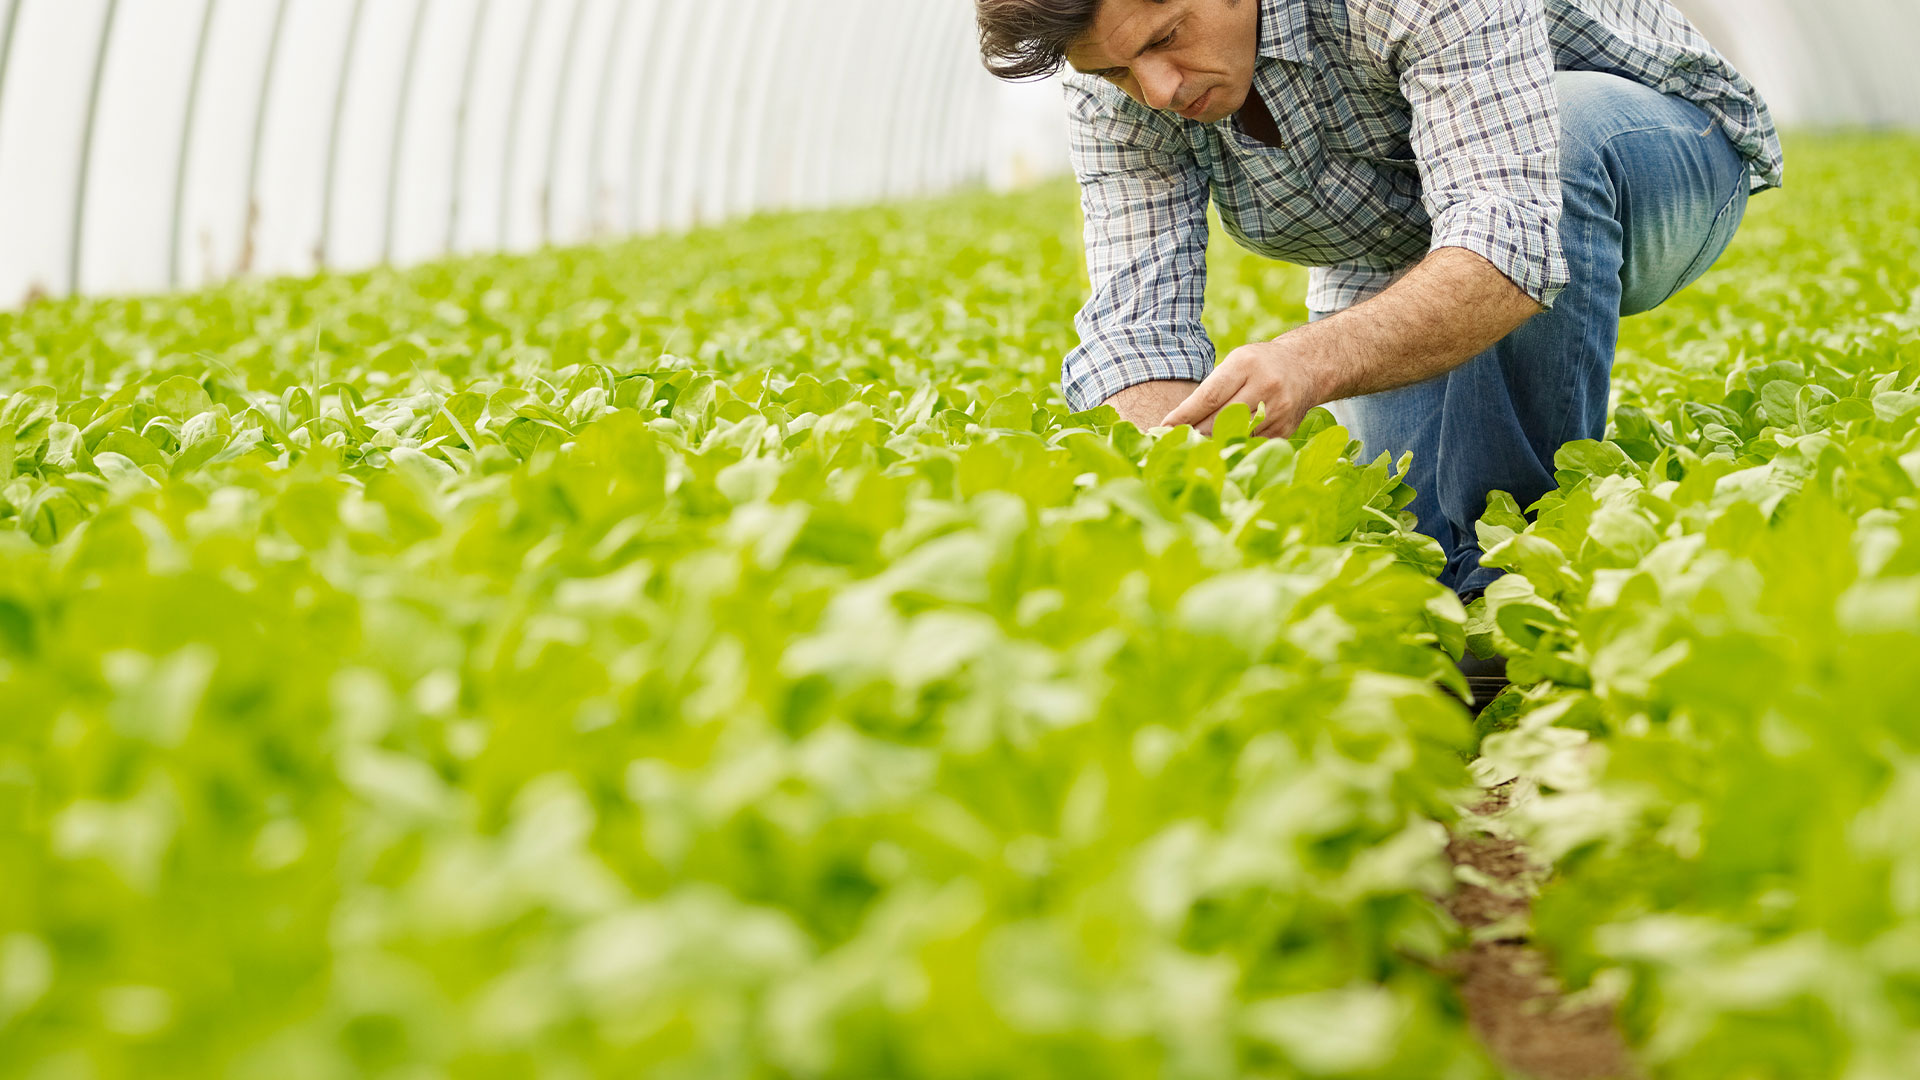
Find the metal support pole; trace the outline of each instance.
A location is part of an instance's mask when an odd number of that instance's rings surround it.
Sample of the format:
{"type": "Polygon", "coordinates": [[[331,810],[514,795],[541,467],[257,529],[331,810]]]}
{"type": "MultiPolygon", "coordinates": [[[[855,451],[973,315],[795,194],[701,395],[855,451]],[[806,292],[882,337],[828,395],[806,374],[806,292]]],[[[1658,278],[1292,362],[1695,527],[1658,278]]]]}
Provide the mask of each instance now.
{"type": "Polygon", "coordinates": [[[541,246],[551,245],[553,241],[552,225],[555,181],[569,90],[576,67],[583,23],[588,5],[587,0],[575,0],[562,55],[562,63],[556,76],[544,178],[540,191],[541,211],[541,246]]]}
{"type": "Polygon", "coordinates": [[[785,196],[780,205],[782,209],[797,209],[810,205],[814,200],[816,160],[822,154],[828,136],[827,118],[836,106],[826,93],[830,77],[842,64],[844,58],[834,56],[834,49],[843,38],[831,20],[818,16],[801,20],[795,60],[803,75],[788,104],[791,127],[792,158],[786,170],[785,196]]]}
{"type": "Polygon", "coordinates": [[[651,10],[646,33],[640,37],[640,75],[636,82],[634,110],[627,141],[626,189],[622,194],[622,204],[626,209],[626,232],[630,234],[641,232],[643,194],[640,155],[658,95],[654,86],[654,74],[659,68],[654,43],[664,38],[663,27],[675,25],[669,9],[678,7],[669,0],[649,0],[651,10]]]}
{"type": "Polygon", "coordinates": [[[883,59],[891,69],[883,69],[881,74],[890,90],[883,98],[884,103],[875,121],[879,131],[880,158],[873,163],[873,189],[878,199],[894,199],[898,193],[897,180],[906,148],[901,135],[905,114],[916,97],[916,69],[914,64],[923,35],[917,33],[929,7],[923,3],[903,3],[895,16],[897,35],[886,48],[883,59]]]}
{"type": "Polygon", "coordinates": [[[267,118],[270,112],[273,78],[284,39],[286,16],[290,0],[279,0],[271,33],[268,51],[263,68],[251,146],[245,205],[243,209],[242,251],[237,271],[242,273],[252,271],[255,253],[256,229],[259,210],[259,183],[267,118]]]}
{"type": "Polygon", "coordinates": [[[935,7],[924,0],[916,0],[903,10],[896,9],[896,34],[887,50],[886,60],[893,66],[888,81],[879,88],[876,96],[884,103],[875,122],[881,127],[880,156],[873,164],[871,194],[883,200],[896,199],[907,193],[908,185],[902,177],[910,167],[911,146],[910,138],[912,110],[923,95],[921,59],[935,7]]]}
{"type": "Polygon", "coordinates": [[[168,288],[177,289],[180,284],[180,267],[184,228],[185,199],[189,157],[195,133],[198,107],[202,91],[203,73],[212,29],[220,0],[206,0],[196,46],[182,126],[174,179],[168,265],[168,288]]]}
{"type": "Polygon", "coordinates": [[[458,248],[458,229],[465,187],[467,138],[475,80],[478,68],[478,56],[492,7],[492,0],[481,0],[472,25],[456,114],[454,143],[452,155],[452,184],[450,190],[448,224],[443,253],[453,253],[458,248]]]}
{"type": "Polygon", "coordinates": [[[723,45],[738,59],[724,66],[729,69],[717,100],[726,123],[711,135],[707,171],[701,178],[702,198],[716,220],[726,220],[736,213],[735,189],[739,182],[741,161],[745,153],[745,141],[752,126],[750,94],[754,75],[751,59],[766,28],[763,0],[738,0],[738,6],[727,25],[739,28],[730,38],[722,37],[723,45]]]}
{"type": "Polygon", "coordinates": [[[952,188],[980,182],[984,175],[984,167],[977,167],[963,138],[971,107],[989,92],[982,88],[989,85],[969,76],[983,68],[976,49],[968,49],[965,53],[954,58],[954,75],[950,78],[946,109],[948,173],[945,183],[952,188]]]}
{"type": "MultiPolygon", "coordinates": [[[[657,0],[654,43],[647,53],[647,74],[641,83],[641,107],[637,108],[629,145],[632,209],[631,232],[650,232],[657,228],[661,217],[659,209],[665,177],[660,175],[649,181],[641,166],[641,157],[650,140],[662,147],[666,145],[664,135],[669,123],[668,108],[675,103],[675,43],[684,41],[690,29],[693,4],[688,0],[657,0]]],[[[671,162],[660,161],[661,169],[665,169],[671,162]]]]}
{"type": "Polygon", "coordinates": [[[954,186],[976,182],[984,176],[983,156],[977,153],[971,140],[973,121],[982,93],[975,89],[977,82],[966,78],[961,69],[957,68],[949,81],[948,98],[944,117],[946,174],[944,184],[954,186]]]}
{"type": "Polygon", "coordinates": [[[889,119],[889,146],[883,166],[882,197],[896,199],[914,193],[914,168],[918,147],[916,118],[930,90],[927,72],[930,62],[928,43],[936,37],[940,12],[937,4],[923,1],[916,4],[904,29],[904,38],[900,46],[897,85],[889,119]]]}
{"type": "Polygon", "coordinates": [[[953,88],[966,73],[963,58],[972,49],[959,45],[961,22],[968,15],[943,10],[941,24],[936,28],[933,52],[928,62],[927,97],[918,123],[921,129],[918,169],[920,190],[943,190],[948,186],[947,161],[948,114],[953,88]]]}
{"type": "MultiPolygon", "coordinates": [[[[682,106],[673,111],[673,149],[669,158],[671,186],[665,188],[660,217],[667,229],[677,231],[701,222],[705,209],[701,184],[708,171],[704,153],[707,143],[723,136],[718,129],[725,119],[710,125],[704,117],[696,118],[682,106]]],[[[677,76],[669,86],[689,88],[692,101],[717,101],[720,80],[723,76],[715,62],[718,42],[726,27],[732,24],[732,0],[703,0],[695,34],[683,40],[686,50],[677,60],[677,76]]]]}
{"type": "Polygon", "coordinates": [[[956,65],[953,59],[954,48],[944,43],[943,33],[943,43],[935,52],[931,64],[929,91],[923,122],[925,126],[924,157],[921,167],[926,187],[942,191],[946,186],[946,119],[952,84],[956,77],[956,65]]]}
{"type": "Polygon", "coordinates": [[[602,149],[607,137],[610,95],[620,47],[625,41],[634,4],[633,0],[618,0],[618,7],[609,34],[603,59],[589,141],[587,173],[590,230],[596,239],[609,229],[604,214],[603,181],[604,162],[602,149]]]}
{"type": "Polygon", "coordinates": [[[735,122],[726,92],[732,75],[718,63],[719,46],[729,29],[738,25],[740,0],[707,0],[699,34],[688,41],[688,66],[684,82],[692,87],[695,100],[714,103],[713,124],[702,126],[684,113],[676,117],[677,142],[675,179],[676,185],[669,205],[672,229],[680,230],[711,222],[716,215],[709,185],[719,178],[714,156],[716,148],[723,145],[735,122]]]}
{"type": "Polygon", "coordinates": [[[511,94],[508,103],[508,120],[502,161],[499,218],[495,247],[503,251],[507,249],[512,206],[512,174],[518,148],[521,112],[540,18],[540,8],[537,3],[529,8],[511,94]]]}
{"type": "Polygon", "coordinates": [[[4,28],[0,30],[0,104],[4,103],[7,76],[9,71],[15,32],[21,10],[26,6],[27,0],[11,0],[4,28]]]}
{"type": "Polygon", "coordinates": [[[896,121],[895,147],[890,162],[889,191],[893,196],[920,195],[928,189],[925,164],[930,135],[928,120],[936,91],[939,68],[937,61],[948,25],[944,5],[929,3],[923,5],[921,18],[912,38],[904,80],[911,89],[896,121]]]}
{"type": "Polygon", "coordinates": [[[423,30],[434,0],[418,0],[409,34],[398,115],[395,120],[389,160],[389,172],[384,220],[381,261],[391,264],[393,257],[400,182],[400,166],[417,78],[417,68],[423,30]]]}
{"type": "Polygon", "coordinates": [[[343,51],[330,127],[327,155],[323,180],[323,197],[321,231],[317,260],[322,269],[331,262],[331,246],[337,179],[337,163],[349,86],[362,32],[366,0],[354,0],[348,37],[343,51]]]}
{"type": "Polygon", "coordinates": [[[732,205],[737,212],[750,213],[761,209],[766,201],[763,179],[767,145],[772,136],[770,129],[775,110],[773,77],[780,45],[787,42],[790,23],[798,5],[788,0],[770,0],[770,7],[749,67],[752,79],[745,107],[746,126],[741,159],[734,182],[736,192],[732,205]]]}
{"type": "Polygon", "coordinates": [[[847,165],[860,134],[857,130],[855,91],[858,86],[862,54],[872,45],[874,20],[871,0],[857,0],[858,6],[845,25],[843,37],[836,43],[833,66],[832,92],[827,104],[826,147],[828,153],[819,159],[820,193],[815,206],[837,206],[846,202],[849,182],[847,165]]]}
{"type": "Polygon", "coordinates": [[[87,108],[84,121],[70,242],[68,295],[77,295],[80,290],[83,258],[82,251],[95,130],[101,92],[119,0],[108,0],[97,45],[87,108]]]}
{"type": "MultiPolygon", "coordinates": [[[[956,130],[953,122],[960,85],[972,81],[967,77],[977,68],[972,46],[962,47],[956,40],[943,44],[936,55],[932,98],[929,102],[928,127],[931,138],[926,166],[930,184],[943,190],[953,186],[959,157],[955,144],[956,130]]],[[[949,15],[957,31],[959,20],[969,18],[966,14],[956,12],[949,15]]]]}

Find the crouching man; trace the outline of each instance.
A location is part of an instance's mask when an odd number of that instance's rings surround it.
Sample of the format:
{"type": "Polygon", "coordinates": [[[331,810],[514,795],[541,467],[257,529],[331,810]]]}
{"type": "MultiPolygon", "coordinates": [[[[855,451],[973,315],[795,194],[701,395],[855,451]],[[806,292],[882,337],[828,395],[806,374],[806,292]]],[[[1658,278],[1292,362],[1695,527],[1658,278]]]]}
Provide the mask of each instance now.
{"type": "Polygon", "coordinates": [[[1004,79],[1037,78],[1070,64],[1071,155],[1082,191],[1092,295],[1076,321],[1082,343],[1063,362],[1063,392],[1075,409],[1109,403],[1138,426],[1193,424],[1203,431],[1230,402],[1266,408],[1261,435],[1289,435],[1312,407],[1328,403],[1371,454],[1413,452],[1419,526],[1449,553],[1445,583],[1470,599],[1496,576],[1480,566],[1474,526],[1492,489],[1509,490],[1525,507],[1553,487],[1553,455],[1567,441],[1603,437],[1619,319],[1655,308],[1703,273],[1729,244],[1753,192],[1779,185],[1784,159],[1766,106],[1754,88],[1667,0],[975,0],[986,66],[1004,79]],[[1308,326],[1235,349],[1218,365],[1201,320],[1210,197],[1230,235],[1254,253],[1311,266],[1308,326]]]}

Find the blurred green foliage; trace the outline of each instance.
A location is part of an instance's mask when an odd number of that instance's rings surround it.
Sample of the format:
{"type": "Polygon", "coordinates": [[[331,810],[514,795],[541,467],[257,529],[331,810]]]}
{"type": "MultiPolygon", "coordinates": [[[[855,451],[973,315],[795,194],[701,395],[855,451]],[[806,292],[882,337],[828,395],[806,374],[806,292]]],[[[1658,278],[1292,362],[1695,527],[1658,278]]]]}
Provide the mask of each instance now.
{"type": "Polygon", "coordinates": [[[1799,145],[1790,189],[1761,203],[1739,244],[1705,283],[1635,326],[1634,351],[1622,356],[1619,406],[1610,442],[1568,445],[1559,456],[1561,486],[1528,523],[1507,500],[1480,525],[1490,562],[1513,570],[1476,610],[1469,632],[1511,654],[1516,675],[1539,685],[1496,706],[1510,729],[1487,740],[1482,780],[1518,778],[1535,791],[1506,822],[1559,869],[1536,909],[1539,932],[1573,980],[1623,998],[1625,1022],[1655,1075],[1716,1080],[1895,1079],[1920,1073],[1920,424],[1920,145],[1893,139],[1799,145]]]}
{"type": "MultiPolygon", "coordinates": [[[[1920,539],[1920,146],[1883,139],[1797,142],[1792,188],[1759,201],[1723,267],[1662,310],[1625,326],[1612,441],[1571,446],[1536,521],[1497,501],[1482,534],[1509,576],[1470,614],[1431,579],[1440,553],[1410,530],[1399,463],[1365,460],[1323,413],[1291,441],[1249,440],[1243,414],[1209,440],[1064,411],[1053,383],[1083,288],[1071,187],[743,223],[675,238],[152,298],[41,305],[0,322],[0,1074],[29,1076],[1494,1077],[1450,987],[1445,832],[1478,781],[1519,780],[1517,808],[1498,821],[1556,864],[1534,928],[1576,985],[1613,997],[1656,1076],[1893,1078],[1920,1055],[1920,849],[1915,846],[1920,539]],[[1527,687],[1497,702],[1482,749],[1464,710],[1437,690],[1468,637],[1506,650],[1527,687]]],[[[1208,326],[1226,347],[1302,321],[1303,274],[1216,246],[1208,326]]]]}
{"type": "MultiPolygon", "coordinates": [[[[1449,888],[1443,822],[1466,789],[1467,715],[1441,692],[1466,613],[1430,576],[1441,559],[1401,513],[1412,492],[1319,413],[1293,441],[1250,440],[1244,411],[1211,440],[1065,413],[1050,386],[1080,288],[1071,190],[756,222],[679,238],[152,299],[51,304],[6,319],[0,516],[0,1071],[35,1076],[1401,1076],[1490,1076],[1439,966],[1458,935],[1431,899],[1449,888]]],[[[1260,283],[1225,263],[1223,313],[1256,312],[1260,283]]]]}

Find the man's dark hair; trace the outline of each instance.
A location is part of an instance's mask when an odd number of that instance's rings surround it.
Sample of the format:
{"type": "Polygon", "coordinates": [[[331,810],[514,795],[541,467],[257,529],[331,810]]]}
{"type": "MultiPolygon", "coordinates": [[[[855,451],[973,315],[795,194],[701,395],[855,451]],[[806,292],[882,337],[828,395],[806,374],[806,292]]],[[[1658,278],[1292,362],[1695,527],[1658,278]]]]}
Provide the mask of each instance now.
{"type": "Polygon", "coordinates": [[[1023,80],[1051,76],[1063,66],[1068,48],[1091,29],[1102,0],[975,0],[984,65],[994,75],[1005,80],[1023,80]]]}

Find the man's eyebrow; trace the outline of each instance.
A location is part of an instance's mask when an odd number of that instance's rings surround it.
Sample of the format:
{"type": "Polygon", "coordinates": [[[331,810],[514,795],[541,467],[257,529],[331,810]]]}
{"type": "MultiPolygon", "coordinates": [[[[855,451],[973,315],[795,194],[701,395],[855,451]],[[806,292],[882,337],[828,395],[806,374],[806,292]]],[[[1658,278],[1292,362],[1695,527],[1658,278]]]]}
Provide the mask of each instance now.
{"type": "MultiPolygon", "coordinates": [[[[1167,36],[1174,26],[1182,17],[1181,12],[1172,15],[1154,31],[1129,59],[1135,59],[1142,55],[1167,36]]],[[[1111,67],[1088,70],[1080,68],[1069,60],[1068,64],[1078,73],[1087,75],[1100,76],[1125,69],[1121,67],[1111,67]]]]}

